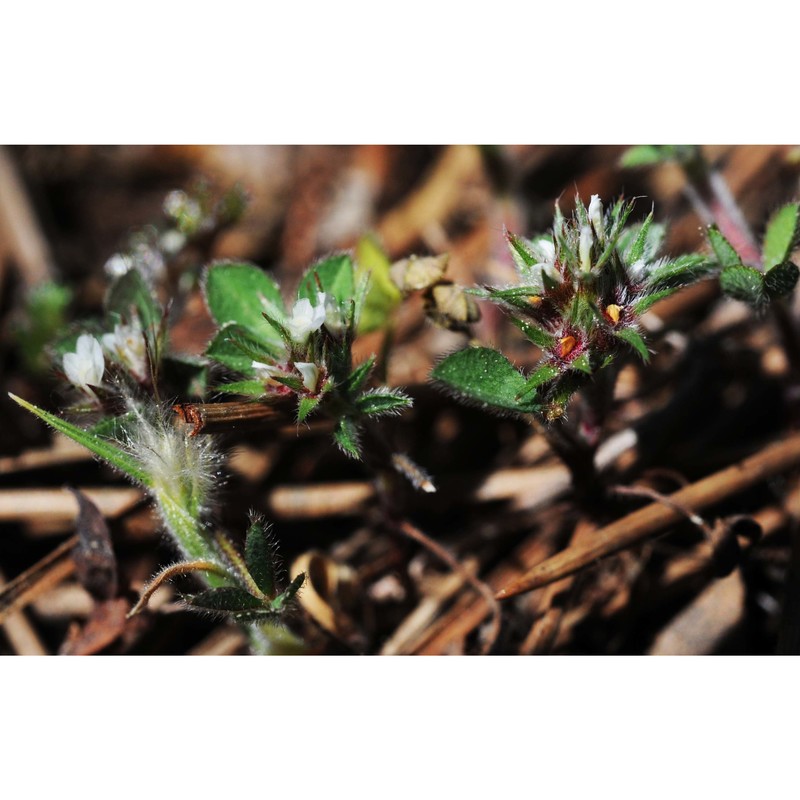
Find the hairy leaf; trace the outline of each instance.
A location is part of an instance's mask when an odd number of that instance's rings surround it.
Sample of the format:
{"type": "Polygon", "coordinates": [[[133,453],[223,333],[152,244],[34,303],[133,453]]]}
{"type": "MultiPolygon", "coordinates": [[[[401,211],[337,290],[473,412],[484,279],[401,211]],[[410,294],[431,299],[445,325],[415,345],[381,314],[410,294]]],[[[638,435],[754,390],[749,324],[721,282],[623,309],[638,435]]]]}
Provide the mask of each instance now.
{"type": "Polygon", "coordinates": [[[763,303],[765,299],[764,276],[761,272],[753,268],[740,265],[724,269],[720,276],[720,285],[724,293],[733,298],[747,303],[753,306],[757,306],[763,303]]]}
{"type": "Polygon", "coordinates": [[[244,556],[247,569],[259,589],[266,596],[271,597],[275,590],[275,555],[269,537],[268,529],[258,519],[254,519],[249,527],[246,535],[244,556]]]}
{"type": "Polygon", "coordinates": [[[797,283],[800,272],[795,264],[789,261],[787,261],[773,267],[764,277],[764,288],[770,298],[781,297],[788,295],[793,291],[797,283]]]}
{"type": "Polygon", "coordinates": [[[559,368],[551,364],[543,364],[536,369],[527,380],[522,390],[517,396],[518,400],[528,395],[536,390],[540,386],[554,379],[559,373],[559,368]]]}
{"type": "Polygon", "coordinates": [[[503,409],[524,413],[531,411],[533,407],[517,399],[525,391],[526,379],[508,360],[504,355],[490,348],[476,347],[459,351],[449,356],[436,365],[431,374],[432,379],[446,386],[460,396],[503,409]]]}
{"type": "Polygon", "coordinates": [[[342,417],[334,431],[334,439],[339,447],[348,455],[356,459],[361,459],[361,453],[359,443],[358,428],[355,422],[349,417],[342,417]]]}
{"type": "Polygon", "coordinates": [[[302,423],[317,407],[321,401],[321,397],[301,396],[298,404],[297,421],[298,423],[302,423]]]}
{"type": "Polygon", "coordinates": [[[361,395],[356,401],[356,405],[362,413],[375,416],[398,413],[413,404],[411,398],[396,390],[375,390],[361,395]]]}
{"type": "Polygon", "coordinates": [[[716,257],[721,267],[725,268],[737,266],[741,264],[741,258],[733,247],[716,226],[711,226],[707,233],[709,241],[716,257]]]}
{"type": "Polygon", "coordinates": [[[300,282],[297,293],[298,299],[307,298],[315,305],[318,292],[324,292],[340,305],[349,304],[354,295],[354,273],[352,261],[348,254],[340,254],[331,256],[319,262],[306,271],[300,282]]]}
{"type": "Polygon", "coordinates": [[[555,337],[528,321],[519,319],[515,317],[510,317],[511,322],[522,331],[525,336],[533,343],[542,349],[552,347],[555,343],[555,337]]]}
{"type": "Polygon", "coordinates": [[[278,285],[264,271],[252,264],[229,262],[218,262],[210,266],[205,274],[204,289],[207,306],[212,316],[220,328],[233,322],[246,329],[258,339],[280,346],[279,336],[263,319],[263,312],[277,310],[283,314],[283,303],[278,285]]]}
{"type": "Polygon", "coordinates": [[[372,355],[352,371],[344,383],[343,389],[348,393],[355,393],[362,389],[370,375],[375,365],[376,357],[372,355]]]}
{"type": "Polygon", "coordinates": [[[650,353],[645,343],[643,338],[639,332],[633,328],[628,327],[615,332],[615,336],[623,341],[633,348],[645,363],[649,361],[650,357],[650,353]]]}
{"type": "Polygon", "coordinates": [[[88,449],[111,466],[116,468],[138,483],[148,488],[152,486],[152,479],[137,460],[129,453],[111,441],[85,430],[26,401],[14,395],[9,393],[9,397],[20,405],[40,418],[52,427],[88,449]]]}

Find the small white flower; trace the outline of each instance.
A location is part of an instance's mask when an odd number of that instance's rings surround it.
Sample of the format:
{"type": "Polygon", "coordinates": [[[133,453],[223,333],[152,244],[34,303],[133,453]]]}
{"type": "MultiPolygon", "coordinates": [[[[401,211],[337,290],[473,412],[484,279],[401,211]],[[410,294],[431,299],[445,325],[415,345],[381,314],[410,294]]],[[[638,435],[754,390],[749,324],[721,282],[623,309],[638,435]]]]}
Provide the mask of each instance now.
{"type": "Polygon", "coordinates": [[[106,333],[101,337],[103,346],[139,381],[144,381],[148,375],[145,337],[139,320],[136,316],[134,323],[130,325],[116,324],[113,333],[106,333]]]}
{"type": "Polygon", "coordinates": [[[583,225],[581,229],[579,243],[579,255],[582,270],[586,273],[590,272],[592,267],[591,260],[591,250],[593,242],[593,236],[591,227],[583,225]]]}
{"type": "Polygon", "coordinates": [[[162,250],[169,255],[174,255],[182,249],[186,243],[186,236],[178,230],[170,229],[161,234],[159,241],[159,245],[162,250]]]}
{"type": "Polygon", "coordinates": [[[313,306],[307,298],[302,298],[295,303],[291,315],[286,322],[286,327],[290,334],[293,341],[298,344],[304,344],[311,332],[319,329],[326,320],[326,293],[319,292],[317,296],[317,303],[313,306]]]}
{"type": "Polygon", "coordinates": [[[67,379],[77,388],[87,394],[94,396],[91,386],[97,386],[101,384],[105,367],[103,354],[101,346],[97,339],[88,334],[82,334],[77,340],[75,352],[67,353],[63,356],[63,366],[67,379]]]}
{"type": "Polygon", "coordinates": [[[305,362],[295,362],[294,366],[297,370],[302,375],[304,387],[311,393],[315,392],[317,387],[319,376],[319,368],[315,363],[305,362]]]}
{"type": "Polygon", "coordinates": [[[592,195],[588,209],[588,216],[595,233],[599,242],[603,243],[605,236],[603,221],[603,207],[599,195],[592,195]]]}
{"type": "Polygon", "coordinates": [[[127,256],[120,253],[116,253],[107,260],[104,265],[104,270],[109,277],[116,278],[126,274],[133,266],[132,260],[127,256]]]}

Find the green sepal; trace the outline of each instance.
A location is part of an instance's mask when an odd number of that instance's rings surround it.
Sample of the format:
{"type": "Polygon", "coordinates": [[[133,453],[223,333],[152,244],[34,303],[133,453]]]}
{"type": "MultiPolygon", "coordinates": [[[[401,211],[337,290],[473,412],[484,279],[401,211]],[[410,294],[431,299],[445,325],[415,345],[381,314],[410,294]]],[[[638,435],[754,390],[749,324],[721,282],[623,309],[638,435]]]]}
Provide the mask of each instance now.
{"type": "Polygon", "coordinates": [[[372,355],[353,370],[343,384],[343,388],[346,393],[351,394],[355,393],[361,390],[368,379],[374,367],[376,359],[375,355],[372,355]]]}
{"type": "MultiPolygon", "coordinates": [[[[686,254],[671,260],[652,270],[646,277],[645,284],[649,293],[656,292],[666,289],[678,289],[697,280],[711,271],[712,264],[705,256],[698,254],[686,254]]],[[[737,255],[737,264],[739,263],[737,255]]]]}
{"type": "Polygon", "coordinates": [[[58,431],[89,450],[104,461],[122,472],[130,478],[141,485],[148,488],[152,487],[152,479],[137,460],[128,452],[120,448],[112,441],[85,430],[26,401],[10,393],[9,397],[21,406],[37,416],[58,431]]]}
{"type": "Polygon", "coordinates": [[[305,298],[310,300],[315,306],[318,292],[323,292],[330,296],[337,304],[342,305],[349,303],[354,295],[354,273],[352,261],[348,254],[338,254],[326,258],[309,268],[303,276],[299,285],[297,295],[298,299],[305,298]]]}
{"type": "Polygon", "coordinates": [[[412,399],[397,390],[381,389],[365,393],[356,399],[356,405],[363,414],[375,416],[400,413],[400,411],[413,405],[412,399]]]}
{"type": "Polygon", "coordinates": [[[348,417],[344,417],[340,419],[334,431],[333,436],[336,443],[346,454],[356,459],[361,459],[361,453],[359,443],[358,427],[352,418],[348,417]]]}
{"type": "Polygon", "coordinates": [[[628,263],[634,263],[643,257],[650,229],[653,220],[653,211],[651,211],[640,227],[637,236],[625,254],[625,258],[628,263]]]}
{"type": "Polygon", "coordinates": [[[511,322],[523,332],[527,339],[542,349],[553,347],[555,343],[555,337],[538,327],[524,320],[519,319],[515,317],[510,317],[511,322]]]}
{"type": "Polygon", "coordinates": [[[640,299],[633,304],[633,311],[638,316],[642,315],[658,302],[670,296],[679,290],[679,287],[676,287],[659,290],[640,299]]]}
{"type": "Polygon", "coordinates": [[[253,519],[246,534],[244,553],[245,564],[250,575],[259,589],[265,596],[272,597],[275,590],[275,554],[269,536],[268,529],[257,519],[253,519]]]}
{"type": "Polygon", "coordinates": [[[591,366],[589,355],[588,353],[584,352],[572,361],[570,365],[571,369],[579,371],[589,375],[593,373],[591,366]]]}
{"type": "Polygon", "coordinates": [[[543,364],[534,371],[527,380],[521,392],[517,393],[516,400],[519,400],[533,392],[540,386],[552,380],[560,374],[559,368],[551,364],[543,364]]]}
{"type": "Polygon", "coordinates": [[[797,247],[800,236],[800,204],[794,202],[783,206],[773,214],[767,226],[763,244],[763,261],[764,269],[767,273],[774,268],[786,262],[793,250],[797,247]]]}
{"type": "Polygon", "coordinates": [[[723,270],[720,276],[720,285],[723,292],[730,297],[748,303],[756,308],[765,302],[764,275],[756,269],[742,265],[737,265],[723,270]]]}
{"type": "Polygon", "coordinates": [[[520,402],[517,397],[524,392],[527,382],[523,374],[513,366],[507,358],[499,352],[491,348],[475,347],[459,351],[448,356],[436,365],[431,374],[431,378],[449,389],[462,398],[479,402],[487,405],[520,413],[529,413],[536,409],[533,404],[520,402]]]}
{"type": "Polygon", "coordinates": [[[307,417],[317,408],[322,398],[321,396],[312,396],[304,395],[300,397],[298,405],[297,420],[298,424],[304,422],[307,417]]]}
{"type": "Polygon", "coordinates": [[[708,230],[707,235],[713,251],[720,266],[724,269],[740,265],[743,261],[731,244],[723,235],[716,226],[711,226],[708,230]]]}
{"type": "Polygon", "coordinates": [[[770,299],[787,296],[795,289],[800,273],[797,266],[792,261],[786,261],[775,266],[768,272],[764,276],[763,282],[765,290],[770,299]]]}
{"type": "Polygon", "coordinates": [[[263,382],[258,380],[243,380],[220,384],[214,387],[215,392],[227,394],[235,394],[255,398],[259,398],[266,395],[267,391],[263,382]]]}
{"type": "Polygon", "coordinates": [[[268,347],[263,339],[256,337],[250,330],[235,323],[228,323],[219,330],[206,349],[207,357],[244,375],[251,376],[255,374],[255,370],[252,365],[253,361],[268,363],[279,357],[282,351],[273,347],[268,347]]]}
{"type": "Polygon", "coordinates": [[[284,313],[283,301],[277,283],[261,269],[252,264],[232,262],[216,262],[207,269],[204,279],[204,294],[209,311],[219,327],[234,323],[249,330],[256,337],[270,341],[279,346],[275,332],[265,325],[262,317],[263,311],[284,313]]]}
{"type": "Polygon", "coordinates": [[[627,327],[614,332],[614,335],[634,349],[641,358],[643,362],[647,363],[650,359],[650,353],[642,336],[635,328],[627,327]]]}

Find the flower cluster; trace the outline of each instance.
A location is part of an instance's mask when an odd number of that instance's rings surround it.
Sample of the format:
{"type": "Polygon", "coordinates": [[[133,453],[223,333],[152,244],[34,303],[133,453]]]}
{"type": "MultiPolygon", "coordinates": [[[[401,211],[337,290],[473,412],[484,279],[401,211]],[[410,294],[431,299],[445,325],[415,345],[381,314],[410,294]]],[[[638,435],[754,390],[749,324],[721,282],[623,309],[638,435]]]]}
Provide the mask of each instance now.
{"type": "Polygon", "coordinates": [[[577,197],[574,215],[566,219],[557,205],[552,232],[528,239],[507,232],[508,244],[519,275],[519,285],[503,287],[485,287],[479,294],[503,307],[514,324],[541,350],[542,356],[535,370],[523,380],[515,369],[494,402],[489,385],[483,386],[480,378],[469,381],[463,368],[469,360],[498,364],[497,354],[469,355],[469,350],[454,354],[438,365],[432,376],[462,396],[525,413],[540,414],[550,421],[563,415],[571,395],[600,370],[610,365],[631,348],[646,362],[650,355],[639,329],[639,317],[655,303],[702,276],[709,268],[704,256],[690,255],[672,259],[657,257],[664,238],[664,228],[654,223],[652,212],[641,225],[626,225],[634,204],[620,200],[605,211],[598,195],[593,195],[587,208],[577,197]]]}

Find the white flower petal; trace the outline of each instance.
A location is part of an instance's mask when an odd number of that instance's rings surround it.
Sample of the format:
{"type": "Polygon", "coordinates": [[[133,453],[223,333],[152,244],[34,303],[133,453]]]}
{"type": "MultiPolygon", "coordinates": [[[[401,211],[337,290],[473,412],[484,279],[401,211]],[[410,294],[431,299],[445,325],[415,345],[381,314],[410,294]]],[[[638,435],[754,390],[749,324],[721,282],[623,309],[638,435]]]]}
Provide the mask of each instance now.
{"type": "Polygon", "coordinates": [[[582,270],[585,272],[590,272],[592,267],[591,260],[591,249],[594,239],[591,227],[584,225],[581,229],[579,243],[579,254],[582,270]]]}
{"type": "Polygon", "coordinates": [[[305,362],[295,362],[294,366],[302,375],[304,387],[310,392],[314,392],[317,387],[319,375],[319,368],[315,363],[305,362]]]}

